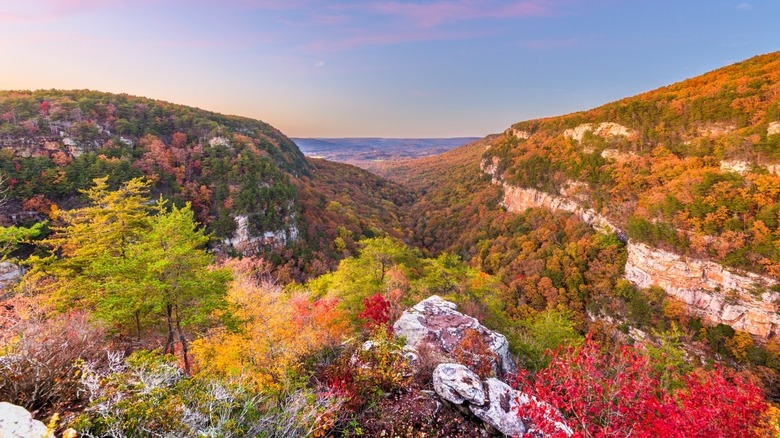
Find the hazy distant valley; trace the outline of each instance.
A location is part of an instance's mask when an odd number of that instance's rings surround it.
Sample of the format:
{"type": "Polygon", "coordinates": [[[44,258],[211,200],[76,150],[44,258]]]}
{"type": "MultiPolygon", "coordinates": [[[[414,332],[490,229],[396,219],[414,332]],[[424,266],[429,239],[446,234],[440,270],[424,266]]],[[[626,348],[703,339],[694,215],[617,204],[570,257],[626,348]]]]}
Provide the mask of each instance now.
{"type": "Polygon", "coordinates": [[[350,164],[372,171],[376,170],[380,163],[418,158],[440,154],[460,146],[476,141],[478,137],[458,137],[454,138],[290,138],[306,156],[350,164]]]}

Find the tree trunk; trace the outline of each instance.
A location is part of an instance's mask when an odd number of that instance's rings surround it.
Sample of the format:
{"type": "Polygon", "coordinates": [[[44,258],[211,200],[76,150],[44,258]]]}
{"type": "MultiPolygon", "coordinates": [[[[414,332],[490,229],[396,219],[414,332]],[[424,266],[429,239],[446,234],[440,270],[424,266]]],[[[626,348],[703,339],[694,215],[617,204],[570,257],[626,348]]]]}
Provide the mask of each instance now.
{"type": "Polygon", "coordinates": [[[168,329],[168,336],[164,350],[164,354],[173,353],[174,332],[172,315],[173,309],[169,303],[166,307],[166,314],[168,329]]]}
{"type": "Polygon", "coordinates": [[[179,314],[178,309],[176,309],[175,316],[175,320],[176,328],[182,348],[182,352],[184,364],[185,372],[190,375],[190,366],[188,354],[188,344],[185,336],[180,324],[180,318],[179,314]]]}
{"type": "Polygon", "coordinates": [[[137,342],[139,342],[140,344],[141,339],[141,335],[140,330],[141,332],[140,321],[140,311],[137,310],[135,313],[135,319],[137,335],[137,342]]]}

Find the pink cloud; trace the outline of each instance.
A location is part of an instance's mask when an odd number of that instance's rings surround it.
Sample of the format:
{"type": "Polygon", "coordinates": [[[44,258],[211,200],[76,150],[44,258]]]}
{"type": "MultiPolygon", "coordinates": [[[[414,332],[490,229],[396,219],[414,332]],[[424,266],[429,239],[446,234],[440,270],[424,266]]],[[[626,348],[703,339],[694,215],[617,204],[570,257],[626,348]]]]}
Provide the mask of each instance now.
{"type": "Polygon", "coordinates": [[[130,4],[137,5],[138,3],[147,4],[155,0],[142,0],[134,2],[130,0],[24,0],[26,1],[7,2],[0,7],[0,23],[30,23],[51,21],[82,13],[123,4],[130,4]]]}
{"type": "Polygon", "coordinates": [[[511,1],[495,0],[461,0],[449,1],[439,0],[428,3],[409,1],[390,0],[362,4],[332,3],[327,7],[328,14],[311,14],[309,23],[324,25],[333,27],[340,26],[336,34],[341,36],[328,35],[307,45],[308,49],[320,51],[335,51],[351,49],[355,47],[400,44],[427,41],[456,40],[482,37],[495,34],[498,30],[483,26],[456,27],[449,25],[454,23],[490,19],[502,19],[550,15],[553,13],[544,0],[511,1]],[[373,19],[355,21],[354,16],[367,16],[373,19]]]}
{"type": "MultiPolygon", "coordinates": [[[[310,0],[238,0],[238,3],[251,8],[274,10],[290,10],[310,6],[311,2],[310,0]]],[[[230,3],[232,0],[226,0],[225,3],[230,3]]]]}
{"type": "Polygon", "coordinates": [[[337,26],[343,25],[348,23],[352,21],[353,17],[349,15],[345,14],[333,13],[315,13],[311,15],[311,22],[316,25],[337,26]]]}
{"type": "Polygon", "coordinates": [[[421,3],[390,1],[374,3],[369,6],[372,10],[381,14],[395,16],[412,21],[423,27],[433,27],[444,23],[487,18],[512,18],[547,15],[551,12],[543,3],[536,1],[522,1],[504,2],[492,0],[459,0],[457,1],[440,1],[432,3],[421,3]]]}

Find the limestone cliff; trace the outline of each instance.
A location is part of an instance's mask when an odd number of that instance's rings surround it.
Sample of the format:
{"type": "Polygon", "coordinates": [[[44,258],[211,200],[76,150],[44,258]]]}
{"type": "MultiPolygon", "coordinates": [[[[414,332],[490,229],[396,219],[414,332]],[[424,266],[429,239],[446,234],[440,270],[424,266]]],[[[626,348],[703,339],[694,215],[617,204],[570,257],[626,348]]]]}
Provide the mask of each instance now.
{"type": "Polygon", "coordinates": [[[615,232],[622,237],[623,232],[605,217],[599,214],[593,209],[583,207],[573,200],[560,196],[553,195],[537,190],[517,187],[502,183],[504,190],[504,196],[502,204],[509,212],[521,212],[529,208],[547,208],[553,211],[564,211],[573,213],[589,225],[599,231],[607,233],[615,232]]]}
{"type": "Polygon", "coordinates": [[[628,259],[625,269],[625,277],[639,288],[658,286],[685,304],[691,313],[701,317],[712,324],[724,323],[762,339],[769,339],[780,335],[780,293],[771,290],[777,283],[775,279],[751,273],[739,273],[714,262],[686,257],[639,243],[629,242],[621,228],[604,216],[568,197],[546,193],[535,189],[516,187],[503,182],[498,174],[499,163],[495,161],[488,163],[483,161],[481,169],[493,177],[493,183],[503,186],[504,192],[502,204],[508,211],[518,213],[530,208],[546,208],[550,210],[571,212],[600,232],[614,232],[627,243],[628,259]]]}
{"type": "Polygon", "coordinates": [[[777,283],[773,279],[751,273],[740,274],[733,272],[714,262],[684,257],[670,252],[650,247],[644,244],[629,242],[627,247],[628,257],[625,269],[626,278],[639,287],[658,286],[688,306],[692,313],[703,317],[714,323],[723,323],[762,338],[771,338],[780,334],[780,316],[777,303],[780,298],[780,294],[769,289],[777,283]]]}
{"type": "Polygon", "coordinates": [[[231,237],[222,240],[222,245],[224,249],[231,249],[245,255],[250,255],[256,253],[263,248],[277,248],[297,241],[299,234],[295,213],[291,213],[285,220],[284,227],[280,229],[263,231],[262,235],[254,235],[250,232],[249,225],[249,217],[245,215],[239,215],[234,218],[236,225],[236,229],[231,237]]]}

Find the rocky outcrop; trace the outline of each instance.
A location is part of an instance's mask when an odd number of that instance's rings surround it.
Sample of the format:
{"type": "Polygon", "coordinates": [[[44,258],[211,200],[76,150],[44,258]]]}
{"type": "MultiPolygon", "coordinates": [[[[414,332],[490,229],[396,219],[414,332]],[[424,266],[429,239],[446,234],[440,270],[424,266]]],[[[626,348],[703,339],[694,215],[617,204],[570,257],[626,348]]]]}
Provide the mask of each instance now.
{"type": "Polygon", "coordinates": [[[524,417],[524,406],[532,403],[538,405],[542,405],[546,411],[556,413],[545,417],[545,421],[551,424],[558,433],[556,436],[572,436],[574,432],[563,420],[559,412],[547,403],[529,395],[513,389],[505,383],[495,378],[490,378],[483,383],[487,389],[488,402],[482,406],[470,405],[470,410],[478,417],[506,435],[513,436],[518,436],[522,435],[521,427],[532,436],[538,436],[538,432],[534,432],[534,424],[524,417]]]}
{"type": "Polygon", "coordinates": [[[623,237],[623,232],[605,217],[599,214],[593,209],[583,207],[576,202],[565,197],[553,195],[534,189],[517,187],[506,184],[503,184],[504,190],[504,196],[502,204],[509,212],[519,213],[524,211],[529,208],[546,208],[552,211],[564,211],[574,213],[583,221],[597,230],[603,232],[614,232],[623,237]]]}
{"type": "Polygon", "coordinates": [[[632,152],[624,152],[617,149],[611,148],[607,148],[602,151],[600,155],[607,160],[611,160],[619,162],[624,162],[626,161],[637,156],[632,152]]]}
{"type": "MultiPolygon", "coordinates": [[[[439,398],[457,407],[463,413],[471,413],[491,430],[510,436],[519,436],[534,430],[533,424],[523,414],[523,406],[529,403],[542,404],[546,412],[558,412],[549,405],[512,388],[500,379],[492,377],[483,380],[464,363],[458,363],[451,353],[460,343],[468,330],[476,330],[490,347],[492,353],[488,356],[497,362],[493,365],[506,377],[515,371],[514,361],[508,351],[508,343],[503,335],[489,330],[479,324],[476,319],[458,312],[455,304],[434,295],[407,310],[393,325],[395,334],[406,339],[406,354],[425,349],[438,351],[437,359],[441,359],[432,374],[433,389],[439,398]]],[[[548,419],[566,436],[572,436],[572,430],[557,416],[552,416],[548,419]]],[[[469,343],[472,349],[476,343],[469,343]]]]}
{"type": "Polygon", "coordinates": [[[685,303],[693,313],[715,323],[727,324],[737,329],[765,339],[780,335],[780,315],[778,311],[779,293],[770,291],[772,287],[778,283],[773,279],[751,273],[736,273],[717,263],[685,257],[639,243],[630,242],[627,247],[628,257],[625,269],[625,277],[638,287],[645,288],[655,285],[662,288],[670,295],[685,303]]]}
{"type": "Polygon", "coordinates": [[[705,125],[697,127],[697,134],[703,137],[712,138],[722,136],[730,133],[736,131],[736,125],[727,123],[710,123],[705,125]]]}
{"type": "Polygon", "coordinates": [[[397,336],[406,338],[407,349],[414,353],[424,350],[434,353],[445,360],[456,362],[455,356],[462,341],[469,330],[473,331],[488,349],[490,353],[483,358],[490,361],[494,373],[500,377],[507,376],[515,372],[516,368],[514,361],[509,351],[508,341],[504,335],[492,331],[483,326],[474,318],[458,312],[456,304],[445,300],[438,296],[434,295],[417,304],[403,313],[393,326],[394,331],[397,336]]]}
{"type": "MultiPolygon", "coordinates": [[[[492,182],[503,187],[504,195],[501,205],[506,208],[509,212],[520,213],[530,208],[546,208],[552,211],[563,211],[573,213],[589,225],[602,232],[616,232],[621,238],[625,238],[622,231],[605,217],[592,209],[584,207],[575,201],[564,196],[558,196],[530,188],[525,188],[513,186],[501,181],[500,168],[500,161],[499,157],[493,157],[490,162],[483,160],[481,164],[482,171],[492,176],[492,182]]],[[[586,187],[581,183],[570,181],[562,191],[567,192],[580,192],[586,187]]]]}
{"type": "Polygon", "coordinates": [[[499,165],[501,161],[499,157],[492,157],[489,163],[485,158],[481,162],[480,167],[483,172],[488,174],[492,176],[492,180],[493,184],[500,184],[499,175],[499,165]]]}
{"type": "Polygon", "coordinates": [[[617,136],[629,137],[635,135],[634,131],[622,125],[612,122],[603,122],[599,124],[586,123],[570,129],[565,130],[563,134],[566,138],[574,139],[578,142],[581,142],[586,133],[591,132],[596,135],[605,138],[617,136]]]}
{"type": "Polygon", "coordinates": [[[481,404],[470,404],[469,409],[480,419],[502,433],[509,436],[522,436],[528,429],[521,418],[520,405],[520,400],[529,400],[528,396],[520,392],[513,389],[505,383],[495,378],[490,378],[484,382],[487,392],[486,402],[481,404]]]}
{"type": "MultiPolygon", "coordinates": [[[[477,375],[462,364],[445,363],[438,365],[433,374],[434,391],[443,399],[456,405],[461,405],[468,408],[475,416],[494,429],[507,436],[522,436],[525,432],[533,432],[534,426],[528,419],[523,416],[523,406],[532,403],[545,405],[546,410],[555,411],[552,407],[537,399],[512,388],[504,382],[495,378],[491,378],[481,381],[477,375]]],[[[571,436],[574,432],[559,418],[548,418],[556,429],[566,436],[571,436]]]]}
{"type": "Polygon", "coordinates": [[[486,399],[485,392],[481,380],[478,375],[462,364],[447,363],[443,364],[439,364],[435,369],[432,376],[434,389],[439,396],[452,403],[461,404],[465,402],[478,405],[483,405],[486,399]]]}
{"type": "Polygon", "coordinates": [[[749,171],[751,167],[751,163],[746,161],[738,160],[724,160],[720,162],[720,169],[725,172],[734,172],[743,175],[749,171]]]}
{"type": "Polygon", "coordinates": [[[780,121],[775,121],[770,123],[769,124],[767,130],[767,135],[775,135],[780,134],[780,121]]]}
{"type": "Polygon", "coordinates": [[[254,254],[264,247],[278,247],[297,240],[299,232],[295,220],[295,215],[291,214],[289,219],[290,225],[285,229],[270,231],[265,231],[261,236],[254,236],[250,233],[248,225],[248,216],[244,215],[235,216],[236,225],[236,229],[233,235],[229,238],[223,240],[223,246],[227,247],[246,255],[254,254]]]}
{"type": "Polygon", "coordinates": [[[211,147],[224,146],[230,146],[230,142],[227,138],[219,136],[211,138],[208,142],[208,143],[211,147]]]}
{"type": "Polygon", "coordinates": [[[24,272],[22,268],[15,264],[8,262],[2,262],[0,265],[0,292],[12,286],[18,282],[24,272]]]}
{"type": "Polygon", "coordinates": [[[524,140],[530,138],[530,134],[531,135],[528,131],[520,130],[513,128],[509,128],[504,132],[508,135],[514,136],[516,138],[520,140],[524,140]]]}
{"type": "Polygon", "coordinates": [[[8,150],[16,156],[25,158],[34,157],[52,157],[55,153],[60,152],[64,153],[70,157],[76,157],[84,153],[86,149],[94,148],[100,145],[96,142],[90,142],[82,144],[78,143],[61,131],[59,137],[56,134],[47,136],[35,135],[31,135],[24,137],[12,137],[8,136],[0,138],[0,148],[8,150]]]}
{"type": "Polygon", "coordinates": [[[774,174],[775,175],[780,176],[780,164],[764,164],[764,166],[770,174],[774,174]]]}
{"type": "Polygon", "coordinates": [[[41,421],[36,420],[32,417],[31,413],[22,407],[6,402],[0,402],[0,437],[5,438],[49,438],[54,436],[41,421]]]}

